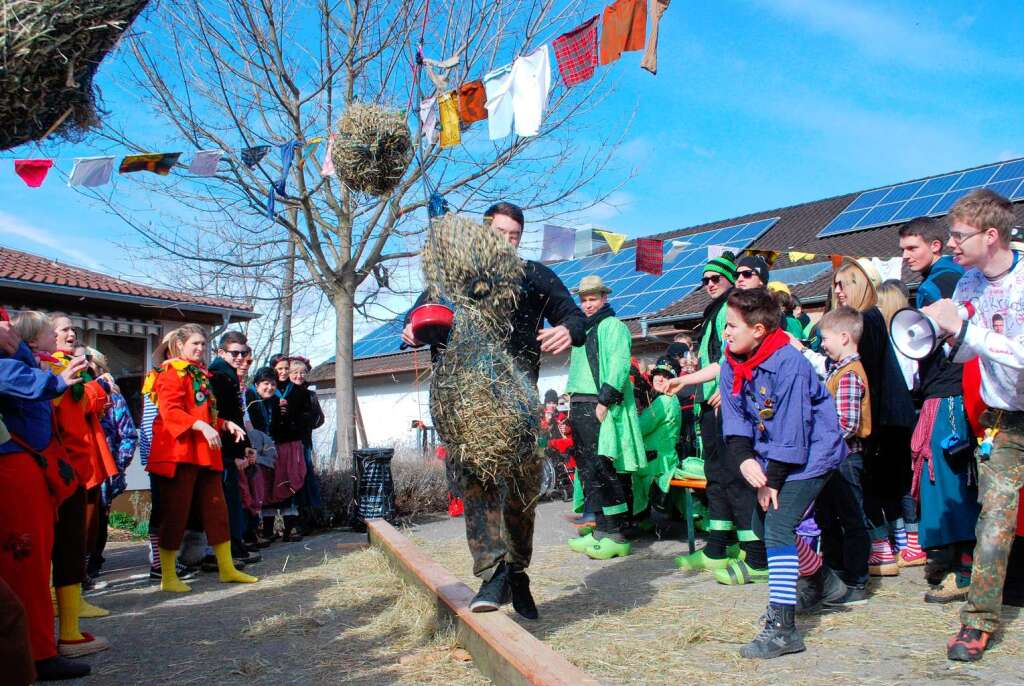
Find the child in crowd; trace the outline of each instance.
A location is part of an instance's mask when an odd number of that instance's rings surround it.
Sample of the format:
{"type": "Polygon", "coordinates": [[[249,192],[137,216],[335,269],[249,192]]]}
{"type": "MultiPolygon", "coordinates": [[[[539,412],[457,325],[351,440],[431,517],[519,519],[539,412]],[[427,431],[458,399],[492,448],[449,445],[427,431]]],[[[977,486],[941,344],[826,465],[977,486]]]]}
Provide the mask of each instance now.
{"type": "Polygon", "coordinates": [[[796,528],[830,476],[847,456],[834,402],[808,362],[789,344],[790,338],[779,326],[781,310],[765,289],[734,290],[727,299],[726,334],[728,342],[720,379],[723,432],[730,458],[736,462],[743,477],[758,493],[752,529],[766,544],[769,573],[769,601],[761,633],[739,651],[743,657],[767,659],[805,650],[804,643],[795,625],[796,590],[798,571],[796,528]]]}
{"type": "Polygon", "coordinates": [[[850,454],[825,484],[815,504],[815,517],[822,534],[822,550],[826,564],[804,578],[803,571],[799,587],[798,611],[811,611],[823,603],[829,606],[850,606],[864,604],[867,598],[865,587],[869,577],[868,562],[871,545],[863,505],[863,440],[871,433],[871,395],[865,372],[857,351],[863,328],[863,315],[852,307],[840,306],[822,316],[818,324],[821,345],[828,359],[808,349],[803,350],[835,400],[840,428],[850,454]]]}
{"type": "Polygon", "coordinates": [[[660,509],[667,498],[677,459],[676,446],[679,435],[681,420],[680,405],[674,395],[666,393],[668,379],[676,378],[676,369],[671,359],[663,356],[649,372],[653,389],[656,394],[652,403],[640,414],[639,421],[648,463],[633,475],[634,512],[640,514],[647,510],[649,502],[660,509]]]}

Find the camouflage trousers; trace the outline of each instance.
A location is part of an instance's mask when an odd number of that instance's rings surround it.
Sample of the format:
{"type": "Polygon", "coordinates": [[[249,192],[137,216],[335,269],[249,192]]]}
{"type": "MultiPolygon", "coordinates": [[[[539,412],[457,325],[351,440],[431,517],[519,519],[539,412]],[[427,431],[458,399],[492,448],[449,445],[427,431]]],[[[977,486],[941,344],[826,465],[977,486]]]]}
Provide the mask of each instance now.
{"type": "Polygon", "coordinates": [[[1024,412],[1009,413],[989,410],[983,415],[982,422],[987,426],[998,426],[1000,432],[996,435],[990,459],[979,462],[979,495],[981,510],[976,529],[976,543],[970,589],[967,601],[961,611],[962,624],[987,632],[993,632],[999,623],[1008,558],[1015,536],[1020,489],[1024,486],[1024,412]]]}
{"type": "Polygon", "coordinates": [[[473,574],[483,579],[489,579],[498,563],[505,559],[509,564],[522,568],[528,567],[532,558],[535,511],[539,493],[541,464],[539,460],[530,460],[524,463],[517,474],[497,482],[483,480],[467,468],[461,468],[460,483],[464,507],[467,540],[473,560],[473,574]]]}

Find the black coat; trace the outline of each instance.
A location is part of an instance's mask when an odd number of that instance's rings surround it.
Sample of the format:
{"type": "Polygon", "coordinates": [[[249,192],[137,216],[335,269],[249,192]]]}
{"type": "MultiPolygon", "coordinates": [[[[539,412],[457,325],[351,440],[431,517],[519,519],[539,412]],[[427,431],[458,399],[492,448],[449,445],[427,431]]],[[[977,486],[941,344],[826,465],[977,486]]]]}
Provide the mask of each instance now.
{"type": "MultiPolygon", "coordinates": [[[[215,401],[219,418],[233,422],[241,428],[244,424],[244,417],[241,392],[236,370],[225,361],[218,357],[211,363],[209,370],[211,374],[210,385],[215,401]]],[[[249,446],[248,440],[236,442],[232,436],[224,435],[222,439],[222,457],[226,466],[233,466],[233,459],[244,457],[244,449],[249,446]]]]}
{"type": "MultiPolygon", "coordinates": [[[[535,383],[539,375],[540,359],[540,343],[536,340],[545,320],[552,326],[565,325],[568,329],[574,346],[584,345],[586,338],[585,317],[566,287],[552,270],[537,261],[524,261],[523,295],[511,317],[513,330],[508,342],[508,351],[530,372],[535,383]]],[[[429,302],[428,291],[424,291],[416,301],[414,308],[429,302]]],[[[405,324],[409,324],[411,312],[405,317],[405,324]]]]}
{"type": "Polygon", "coordinates": [[[876,306],[862,313],[865,326],[857,349],[867,377],[871,398],[872,429],[884,427],[913,427],[916,422],[916,413],[910,391],[907,386],[890,340],[883,315],[876,306]]]}

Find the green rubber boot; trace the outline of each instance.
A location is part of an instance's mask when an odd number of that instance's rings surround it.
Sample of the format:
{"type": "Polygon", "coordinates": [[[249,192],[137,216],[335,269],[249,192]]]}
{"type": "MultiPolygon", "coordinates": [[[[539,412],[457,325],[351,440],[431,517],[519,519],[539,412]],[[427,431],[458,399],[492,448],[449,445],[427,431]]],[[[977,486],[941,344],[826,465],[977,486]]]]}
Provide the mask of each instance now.
{"type": "Polygon", "coordinates": [[[584,550],[585,554],[592,559],[603,560],[607,560],[616,557],[624,557],[629,555],[631,551],[631,544],[627,542],[620,543],[613,540],[609,537],[605,537],[598,540],[584,550]]]}
{"type": "Polygon", "coordinates": [[[577,530],[579,537],[585,537],[591,535],[594,531],[596,527],[594,526],[581,526],[577,530]]]}
{"type": "Polygon", "coordinates": [[[685,571],[693,571],[716,570],[724,568],[731,560],[728,558],[716,559],[707,557],[702,549],[695,552],[689,555],[681,556],[677,556],[674,560],[678,569],[685,571]]]}
{"type": "Polygon", "coordinates": [[[750,567],[744,560],[730,560],[724,568],[716,569],[713,573],[715,578],[718,583],[726,585],[742,585],[754,583],[767,583],[769,579],[768,569],[758,569],[750,567]]]}
{"type": "Polygon", "coordinates": [[[587,533],[586,535],[582,535],[568,541],[568,545],[573,552],[583,553],[588,547],[598,544],[591,533],[587,533]]]}

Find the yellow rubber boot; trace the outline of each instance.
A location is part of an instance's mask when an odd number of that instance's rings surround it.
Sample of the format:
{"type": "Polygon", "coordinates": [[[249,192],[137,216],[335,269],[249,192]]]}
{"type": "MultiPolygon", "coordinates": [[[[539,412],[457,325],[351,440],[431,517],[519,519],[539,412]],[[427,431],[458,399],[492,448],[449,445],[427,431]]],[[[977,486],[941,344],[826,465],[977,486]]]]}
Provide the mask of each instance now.
{"type": "Polygon", "coordinates": [[[191,587],[184,583],[178,578],[176,568],[176,562],[177,550],[168,550],[161,547],[158,548],[161,566],[161,590],[166,592],[181,593],[186,593],[191,591],[191,587]]]}
{"type": "Polygon", "coordinates": [[[217,561],[220,581],[227,583],[254,583],[258,581],[257,577],[246,574],[236,569],[234,566],[231,554],[230,541],[212,546],[217,561]]]}
{"type": "Polygon", "coordinates": [[[84,639],[79,626],[79,613],[81,601],[81,584],[73,584],[56,588],[55,593],[57,601],[59,624],[59,640],[64,641],[80,641],[84,639]]]}
{"type": "Polygon", "coordinates": [[[110,611],[91,604],[83,596],[81,599],[79,613],[79,617],[85,619],[105,617],[110,615],[110,611]]]}

